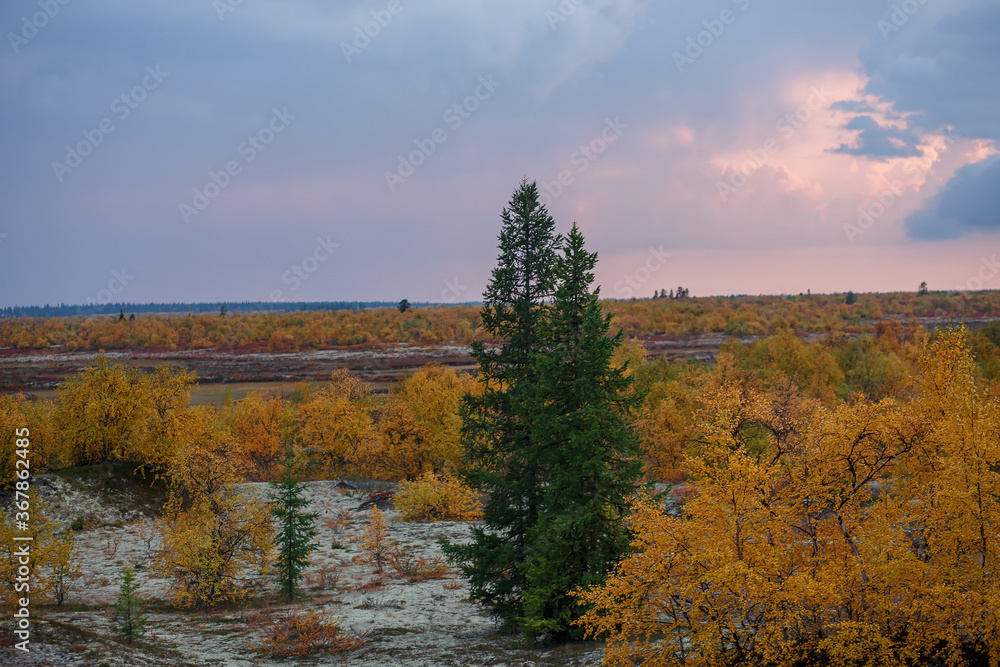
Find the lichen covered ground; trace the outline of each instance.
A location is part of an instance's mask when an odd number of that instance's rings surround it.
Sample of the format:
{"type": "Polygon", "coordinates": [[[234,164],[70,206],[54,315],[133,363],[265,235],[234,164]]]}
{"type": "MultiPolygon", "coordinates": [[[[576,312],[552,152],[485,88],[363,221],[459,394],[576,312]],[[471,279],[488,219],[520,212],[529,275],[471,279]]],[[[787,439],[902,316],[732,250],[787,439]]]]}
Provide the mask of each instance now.
{"type": "MultiPolygon", "coordinates": [[[[285,659],[279,664],[328,664],[364,667],[412,666],[561,665],[595,666],[601,663],[602,645],[594,643],[524,649],[499,633],[486,611],[467,600],[467,587],[452,569],[442,578],[412,583],[388,573],[381,588],[364,586],[377,577],[372,566],[362,561],[356,540],[368,519],[368,511],[356,511],[366,492],[338,489],[332,481],[309,482],[307,494],[320,516],[317,522],[319,549],[314,553],[305,580],[306,597],[289,605],[274,595],[272,582],[260,578],[257,592],[245,605],[205,612],[177,610],[164,601],[168,582],[150,573],[150,562],[158,542],[143,538],[141,528],[150,526],[150,503],[113,478],[96,475],[86,479],[51,475],[36,477],[35,485],[49,505],[51,514],[67,527],[76,522],[77,547],[83,575],[63,605],[36,608],[30,654],[0,646],[0,665],[247,665],[279,663],[275,658],[262,657],[247,646],[258,637],[250,621],[262,611],[278,616],[294,610],[316,609],[330,618],[338,617],[343,628],[368,635],[364,646],[348,652],[315,658],[285,659]],[[129,564],[136,569],[141,594],[150,601],[148,635],[129,646],[117,640],[102,610],[118,596],[118,574],[129,564]]],[[[396,511],[385,512],[391,538],[404,550],[430,560],[440,555],[439,538],[461,543],[468,539],[470,524],[457,522],[413,523],[401,521],[396,511]]],[[[248,485],[255,492],[264,493],[264,485],[248,485]]]]}

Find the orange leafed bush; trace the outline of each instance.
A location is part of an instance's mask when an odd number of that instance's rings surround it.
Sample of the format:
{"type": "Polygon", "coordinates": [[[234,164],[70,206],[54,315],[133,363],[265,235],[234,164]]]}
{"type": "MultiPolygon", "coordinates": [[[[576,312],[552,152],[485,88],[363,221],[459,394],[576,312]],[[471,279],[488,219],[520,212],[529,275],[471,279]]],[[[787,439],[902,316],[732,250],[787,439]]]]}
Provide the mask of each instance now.
{"type": "Polygon", "coordinates": [[[356,634],[344,631],[340,626],[340,618],[336,617],[328,620],[320,611],[314,609],[301,613],[295,613],[276,620],[269,615],[254,616],[249,620],[252,628],[263,630],[264,634],[257,642],[247,642],[248,647],[260,654],[273,657],[302,657],[327,653],[334,653],[348,651],[364,645],[367,633],[356,634]]]}
{"type": "Polygon", "coordinates": [[[965,344],[964,330],[939,335],[921,354],[915,379],[918,392],[911,403],[857,401],[832,408],[794,394],[769,393],[751,384],[725,382],[704,398],[683,463],[699,492],[686,501],[682,516],[668,516],[655,503],[635,506],[633,553],[620,562],[605,584],[580,594],[590,608],[581,621],[590,635],[610,638],[604,665],[768,665],[834,664],[839,665],[1000,664],[1000,534],[1000,399],[977,382],[974,362],[965,344]]]}
{"type": "Polygon", "coordinates": [[[291,426],[291,416],[287,405],[281,396],[254,391],[234,405],[228,416],[229,428],[234,440],[232,451],[251,481],[267,481],[273,479],[286,442],[290,438],[291,426]]]}
{"type": "Polygon", "coordinates": [[[311,450],[314,461],[330,472],[341,474],[355,470],[373,447],[375,432],[372,415],[373,399],[371,386],[350,375],[344,368],[331,374],[330,381],[307,397],[297,408],[298,434],[311,450]]]}
{"type": "Polygon", "coordinates": [[[369,523],[365,527],[360,542],[360,548],[365,552],[367,561],[375,567],[377,573],[382,573],[384,566],[388,563],[393,547],[392,541],[388,534],[388,529],[382,512],[376,507],[372,507],[369,523]]]}
{"type": "Polygon", "coordinates": [[[22,393],[15,396],[7,395],[0,395],[0,488],[13,488],[19,478],[17,470],[24,470],[34,474],[44,471],[49,467],[50,460],[56,457],[57,449],[51,422],[51,403],[38,401],[29,401],[22,393]],[[24,454],[18,455],[20,439],[20,450],[24,454]]]}
{"type": "Polygon", "coordinates": [[[395,506],[405,521],[424,522],[434,522],[442,520],[459,521],[478,521],[482,515],[482,508],[476,491],[465,486],[452,477],[439,477],[429,471],[414,481],[401,483],[395,499],[395,506]]]}
{"type": "Polygon", "coordinates": [[[425,471],[448,473],[460,464],[463,452],[459,437],[461,426],[459,407],[464,394],[478,391],[475,379],[469,375],[439,364],[431,363],[393,385],[388,396],[377,411],[377,437],[371,441],[372,447],[365,453],[363,466],[367,473],[391,480],[411,479],[425,471]]]}
{"type": "Polygon", "coordinates": [[[417,582],[442,578],[448,574],[448,567],[439,556],[429,560],[424,557],[414,555],[398,548],[391,551],[389,557],[389,564],[399,577],[412,582],[417,582]]]}

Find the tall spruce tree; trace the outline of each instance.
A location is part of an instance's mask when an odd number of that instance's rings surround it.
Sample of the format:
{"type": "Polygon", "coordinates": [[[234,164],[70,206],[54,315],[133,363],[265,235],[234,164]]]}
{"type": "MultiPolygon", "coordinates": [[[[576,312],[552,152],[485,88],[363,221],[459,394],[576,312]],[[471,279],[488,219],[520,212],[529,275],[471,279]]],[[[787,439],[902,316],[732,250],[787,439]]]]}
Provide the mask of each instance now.
{"type": "Polygon", "coordinates": [[[275,542],[277,549],[276,567],[279,585],[286,598],[290,600],[294,598],[297,585],[310,561],[309,556],[318,545],[314,540],[316,535],[315,522],[318,514],[305,511],[312,502],[302,496],[306,486],[299,481],[296,458],[290,447],[286,447],[283,463],[283,471],[279,481],[270,482],[271,491],[269,495],[272,515],[277,519],[278,527],[275,542]]]}
{"type": "Polygon", "coordinates": [[[547,302],[554,294],[553,270],[561,241],[555,232],[554,220],[539,201],[537,185],[524,180],[503,209],[498,264],[486,289],[481,317],[483,331],[502,342],[494,348],[475,341],[472,353],[478,364],[483,391],[479,396],[466,395],[461,408],[462,438],[470,464],[465,472],[467,481],[490,494],[484,507],[483,526],[474,528],[472,541],[464,545],[445,545],[445,551],[469,581],[470,598],[488,607],[508,629],[515,629],[522,614],[523,594],[527,584],[528,539],[539,517],[544,472],[540,468],[538,449],[533,440],[538,410],[536,354],[545,344],[547,302]]]}
{"type": "Polygon", "coordinates": [[[600,288],[590,291],[598,255],[585,251],[583,234],[574,225],[555,264],[557,289],[544,335],[547,345],[536,354],[538,413],[531,439],[538,452],[539,468],[549,472],[541,494],[541,515],[529,531],[523,609],[518,623],[523,634],[530,638],[542,635],[559,640],[577,638],[583,633],[571,624],[585,611],[568,592],[602,582],[613,565],[627,551],[631,537],[627,525],[630,498],[636,493],[641,472],[639,444],[626,419],[640,404],[644,396],[630,391],[631,379],[611,363],[613,353],[622,341],[622,331],[610,336],[611,315],[604,312],[598,301],[600,288]]]}

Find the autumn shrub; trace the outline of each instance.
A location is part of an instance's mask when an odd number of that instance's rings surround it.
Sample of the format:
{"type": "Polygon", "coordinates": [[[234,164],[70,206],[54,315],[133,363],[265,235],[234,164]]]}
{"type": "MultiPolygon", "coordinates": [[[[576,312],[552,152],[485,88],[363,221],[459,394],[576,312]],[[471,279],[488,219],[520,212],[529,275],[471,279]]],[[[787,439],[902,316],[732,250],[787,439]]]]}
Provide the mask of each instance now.
{"type": "Polygon", "coordinates": [[[228,425],[234,439],[232,454],[238,458],[249,481],[270,481],[274,479],[285,449],[292,439],[292,411],[280,395],[250,392],[234,405],[227,416],[228,425]]]}
{"type": "Polygon", "coordinates": [[[273,532],[269,507],[265,502],[232,489],[227,489],[210,498],[195,498],[191,506],[186,509],[176,497],[167,503],[160,528],[162,547],[155,557],[152,569],[156,574],[169,580],[167,596],[175,604],[182,607],[208,607],[225,602],[237,601],[246,598],[255,576],[265,576],[269,571],[273,547],[273,532]]]}
{"type": "Polygon", "coordinates": [[[469,488],[453,477],[440,477],[429,471],[414,481],[401,483],[396,495],[395,506],[405,521],[423,522],[450,521],[476,521],[482,517],[482,509],[478,494],[475,490],[469,488]]]}
{"type": "Polygon", "coordinates": [[[196,374],[168,363],[157,365],[153,374],[144,376],[141,389],[147,410],[144,418],[138,425],[134,446],[128,453],[127,459],[160,472],[178,448],[185,442],[194,417],[190,402],[190,390],[197,382],[196,374]]]}
{"type": "Polygon", "coordinates": [[[372,441],[361,462],[367,475],[380,479],[393,481],[414,478],[426,470],[442,474],[451,473],[460,464],[463,452],[459,437],[461,426],[459,406],[464,395],[479,391],[475,379],[470,375],[436,363],[430,363],[391,386],[389,394],[374,413],[378,436],[372,441]]]}
{"type": "Polygon", "coordinates": [[[424,425],[418,421],[410,404],[395,397],[389,397],[378,412],[377,435],[371,442],[360,463],[369,477],[393,481],[409,478],[419,474],[423,469],[429,454],[429,433],[424,425]]]}
{"type": "Polygon", "coordinates": [[[645,474],[650,479],[661,482],[676,482],[684,478],[686,473],[681,469],[681,464],[683,449],[691,419],[691,407],[692,397],[678,381],[659,382],[654,385],[657,395],[648,399],[635,417],[635,429],[642,447],[645,474]]]}
{"type": "Polygon", "coordinates": [[[195,382],[195,375],[167,364],[158,366],[155,373],[146,376],[138,367],[112,363],[101,353],[94,363],[58,385],[58,404],[52,415],[53,428],[60,443],[61,458],[70,466],[124,460],[156,466],[164,464],[178,442],[184,440],[183,427],[188,415],[190,386],[195,382]]]}
{"type": "Polygon", "coordinates": [[[450,474],[461,462],[463,451],[460,441],[461,421],[458,410],[464,395],[480,391],[473,375],[436,363],[429,363],[393,386],[391,392],[392,398],[404,403],[410,408],[413,418],[423,433],[425,440],[420,462],[422,467],[415,471],[431,470],[439,474],[450,474]]]}
{"type": "Polygon", "coordinates": [[[7,395],[0,395],[0,488],[13,488],[19,477],[18,473],[24,474],[35,474],[46,471],[53,463],[58,463],[58,450],[51,423],[52,405],[46,401],[31,401],[21,393],[15,396],[7,395]]]}
{"type": "Polygon", "coordinates": [[[240,477],[239,463],[227,454],[226,439],[215,439],[211,430],[195,440],[175,456],[168,472],[171,485],[171,495],[163,510],[158,528],[161,547],[155,554],[152,570],[169,581],[167,596],[174,604],[184,607],[207,607],[218,603],[243,599],[257,576],[264,576],[269,572],[274,547],[272,518],[268,503],[252,494],[238,484],[240,477]]]}
{"type": "Polygon", "coordinates": [[[349,374],[344,368],[331,373],[329,381],[303,397],[294,410],[297,433],[315,464],[330,474],[341,475],[352,474],[363,468],[362,463],[369,455],[376,437],[376,432],[373,415],[374,403],[373,391],[370,385],[349,374]]]}
{"type": "Polygon", "coordinates": [[[306,575],[306,585],[312,589],[320,591],[336,588],[340,579],[340,572],[336,566],[328,565],[322,565],[316,568],[314,572],[306,575]]]}
{"type": "Polygon", "coordinates": [[[637,504],[633,518],[632,553],[620,562],[604,584],[579,594],[588,610],[581,620],[589,635],[609,638],[604,665],[702,665],[767,664],[779,666],[826,663],[839,665],[996,664],[1000,661],[1000,574],[995,568],[1000,552],[1000,399],[979,381],[962,330],[941,334],[926,347],[918,360],[917,395],[910,403],[858,401],[833,407],[741,382],[724,382],[703,398],[683,464],[699,492],[686,501],[682,516],[667,515],[656,503],[637,504]]]}
{"type": "Polygon", "coordinates": [[[27,499],[14,500],[11,504],[10,511],[0,515],[0,608],[13,610],[17,603],[29,590],[24,588],[26,583],[30,585],[30,601],[47,602],[58,599],[67,590],[60,587],[68,581],[64,577],[74,571],[72,554],[73,543],[59,534],[57,524],[50,519],[48,506],[35,488],[27,492],[27,499]],[[23,563],[23,549],[26,544],[30,546],[30,558],[27,564],[23,563]],[[23,567],[28,567],[30,580],[25,582],[23,567]],[[30,521],[26,516],[30,511],[30,521]]]}
{"type": "Polygon", "coordinates": [[[69,594],[78,589],[77,580],[82,577],[81,567],[75,552],[75,537],[73,531],[65,531],[51,547],[50,575],[52,598],[57,605],[62,605],[69,594]]]}
{"type": "Polygon", "coordinates": [[[261,614],[250,616],[250,627],[264,634],[257,640],[247,642],[248,647],[256,653],[271,657],[302,657],[348,651],[364,645],[367,633],[352,633],[342,629],[339,617],[328,618],[320,611],[314,609],[303,612],[295,613],[276,619],[269,614],[261,614]]]}
{"type": "Polygon", "coordinates": [[[412,554],[400,548],[394,548],[389,552],[388,564],[398,577],[411,582],[417,582],[442,578],[448,574],[449,568],[441,557],[430,559],[412,554]]]}
{"type": "Polygon", "coordinates": [[[336,519],[327,519],[326,524],[330,531],[336,533],[347,528],[351,523],[352,518],[350,512],[346,510],[341,509],[337,511],[336,519]]]}
{"type": "Polygon", "coordinates": [[[141,425],[149,413],[143,390],[144,374],[139,368],[118,363],[112,365],[102,353],[94,365],[86,368],[77,375],[62,382],[57,389],[58,405],[53,417],[67,461],[71,466],[127,459],[137,444],[141,425]]]}
{"type": "Polygon", "coordinates": [[[388,529],[382,512],[376,507],[372,507],[369,521],[366,525],[359,541],[359,545],[368,563],[374,567],[377,573],[381,574],[385,566],[389,561],[390,556],[394,548],[394,544],[388,534],[388,529]]]}

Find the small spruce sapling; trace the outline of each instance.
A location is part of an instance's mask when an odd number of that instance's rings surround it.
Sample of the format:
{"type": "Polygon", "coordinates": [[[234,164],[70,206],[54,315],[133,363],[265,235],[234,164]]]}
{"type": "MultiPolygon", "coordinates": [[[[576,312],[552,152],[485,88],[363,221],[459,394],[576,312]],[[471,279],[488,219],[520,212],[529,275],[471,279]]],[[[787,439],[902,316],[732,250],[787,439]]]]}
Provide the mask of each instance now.
{"type": "Polygon", "coordinates": [[[120,577],[120,593],[117,599],[109,608],[107,613],[112,622],[111,629],[129,644],[135,639],[144,635],[148,620],[145,616],[146,603],[137,595],[139,585],[135,580],[134,570],[130,567],[126,567],[120,577]]]}
{"type": "Polygon", "coordinates": [[[305,485],[299,481],[298,473],[300,467],[294,452],[286,446],[280,481],[270,483],[271,491],[269,495],[272,515],[277,521],[277,533],[275,539],[277,550],[277,577],[283,594],[290,600],[295,597],[297,584],[302,579],[304,570],[310,563],[309,556],[319,545],[314,540],[316,534],[315,521],[318,514],[306,511],[312,502],[303,496],[305,485]]]}

